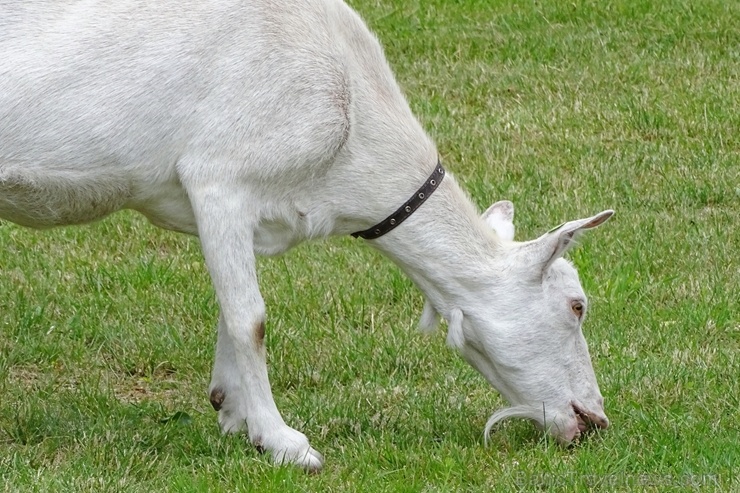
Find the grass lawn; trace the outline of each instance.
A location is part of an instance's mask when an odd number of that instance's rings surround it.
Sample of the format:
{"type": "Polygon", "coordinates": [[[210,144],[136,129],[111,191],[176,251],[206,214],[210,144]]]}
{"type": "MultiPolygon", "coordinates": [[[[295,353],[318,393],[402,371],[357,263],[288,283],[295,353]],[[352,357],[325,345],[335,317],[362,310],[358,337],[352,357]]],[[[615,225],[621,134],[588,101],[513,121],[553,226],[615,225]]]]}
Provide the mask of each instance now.
{"type": "Polygon", "coordinates": [[[612,427],[569,449],[562,449],[525,422],[509,421],[496,428],[486,449],[481,436],[487,417],[504,402],[480,376],[445,346],[443,332],[426,338],[414,330],[422,305],[421,295],[396,267],[361,242],[344,237],[300,246],[282,257],[260,260],[261,283],[267,306],[270,375],[277,403],[288,423],[306,433],[327,462],[318,476],[272,465],[241,437],[221,437],[206,394],[214,350],[217,306],[196,239],[159,230],[134,213],[121,213],[91,226],[36,232],[0,222],[0,491],[301,491],[314,492],[585,491],[739,491],[740,458],[740,119],[740,3],[727,0],[502,1],[498,0],[353,0],[378,36],[415,112],[437,142],[444,161],[481,208],[506,197],[517,205],[518,240],[535,237],[561,222],[613,208],[618,214],[606,225],[590,233],[572,255],[592,304],[585,331],[612,427]]]}

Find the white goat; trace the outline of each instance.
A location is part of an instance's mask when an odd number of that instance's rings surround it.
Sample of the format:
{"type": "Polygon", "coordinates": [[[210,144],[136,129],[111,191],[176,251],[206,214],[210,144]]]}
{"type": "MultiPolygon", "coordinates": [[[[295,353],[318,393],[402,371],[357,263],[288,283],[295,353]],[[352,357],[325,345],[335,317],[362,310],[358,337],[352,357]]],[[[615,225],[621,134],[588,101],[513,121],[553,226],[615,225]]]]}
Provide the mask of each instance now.
{"type": "MultiPolygon", "coordinates": [[[[0,3],[0,217],[33,228],[85,223],[125,208],[138,210],[158,226],[199,236],[221,309],[210,397],[224,432],[248,431],[251,441],[270,452],[276,461],[294,463],[315,471],[323,460],[304,435],[285,424],[274,402],[265,365],[264,331],[265,309],[255,274],[255,254],[275,255],[306,239],[352,233],[380,222],[417,191],[437,165],[437,150],[411,112],[375,39],[358,16],[340,0],[219,0],[104,1],[26,0],[0,3]]],[[[449,323],[448,342],[515,406],[494,415],[487,427],[507,416],[523,416],[539,422],[564,442],[569,442],[590,424],[606,427],[608,422],[581,329],[587,303],[573,266],[560,258],[576,234],[605,222],[612,211],[569,223],[533,241],[513,243],[512,204],[499,201],[481,217],[450,175],[401,226],[370,242],[401,266],[425,294],[424,326],[432,326],[439,312],[449,323]]]]}

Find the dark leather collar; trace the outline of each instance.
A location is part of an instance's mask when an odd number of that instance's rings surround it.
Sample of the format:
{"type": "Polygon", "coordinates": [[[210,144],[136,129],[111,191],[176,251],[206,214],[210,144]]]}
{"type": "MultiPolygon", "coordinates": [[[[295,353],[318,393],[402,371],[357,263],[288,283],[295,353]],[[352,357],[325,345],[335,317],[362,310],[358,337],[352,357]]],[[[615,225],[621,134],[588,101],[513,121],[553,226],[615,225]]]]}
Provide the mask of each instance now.
{"type": "Polygon", "coordinates": [[[376,239],[392,230],[403,222],[429,198],[439,185],[444,177],[445,171],[440,162],[438,161],[436,168],[421,188],[417,190],[413,196],[393,213],[381,222],[366,230],[357,232],[350,234],[355,238],[360,237],[367,240],[376,239]]]}

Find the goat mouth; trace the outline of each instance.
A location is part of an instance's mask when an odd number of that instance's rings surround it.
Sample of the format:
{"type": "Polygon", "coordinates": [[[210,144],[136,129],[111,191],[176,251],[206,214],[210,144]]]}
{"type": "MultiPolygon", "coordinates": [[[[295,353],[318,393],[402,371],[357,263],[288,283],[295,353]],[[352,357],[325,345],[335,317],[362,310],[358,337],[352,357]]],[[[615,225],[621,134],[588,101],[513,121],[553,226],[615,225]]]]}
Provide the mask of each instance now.
{"type": "Polygon", "coordinates": [[[580,432],[584,432],[588,430],[592,425],[592,421],[590,415],[576,404],[572,404],[572,408],[575,414],[577,421],[578,428],[580,432]]]}
{"type": "MultiPolygon", "coordinates": [[[[513,418],[521,418],[528,419],[536,423],[541,428],[547,428],[547,419],[544,415],[543,410],[533,406],[527,405],[519,405],[500,409],[492,414],[486,424],[484,431],[484,440],[487,445],[490,433],[494,425],[506,419],[513,418]]],[[[570,406],[575,416],[577,423],[577,428],[570,439],[558,438],[561,443],[565,445],[570,445],[572,441],[580,439],[584,433],[595,428],[605,428],[609,425],[605,418],[598,418],[598,415],[593,415],[574,402],[571,402],[570,406]]]]}

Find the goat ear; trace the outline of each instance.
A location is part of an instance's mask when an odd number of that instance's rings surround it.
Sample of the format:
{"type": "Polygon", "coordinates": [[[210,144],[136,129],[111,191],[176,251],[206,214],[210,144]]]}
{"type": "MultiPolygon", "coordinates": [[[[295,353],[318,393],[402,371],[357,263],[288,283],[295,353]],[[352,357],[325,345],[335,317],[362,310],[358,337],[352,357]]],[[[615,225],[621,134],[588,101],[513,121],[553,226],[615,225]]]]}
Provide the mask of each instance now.
{"type": "Polygon", "coordinates": [[[423,309],[422,314],[418,326],[419,330],[424,333],[431,333],[435,331],[439,324],[439,317],[438,313],[431,303],[426,299],[423,309]]]}
{"type": "Polygon", "coordinates": [[[513,241],[515,232],[515,228],[513,223],[514,211],[514,207],[513,203],[507,200],[503,200],[493,204],[483,213],[482,218],[497,234],[502,239],[508,241],[513,241]]]}
{"type": "Polygon", "coordinates": [[[464,336],[462,324],[463,318],[463,314],[461,310],[456,308],[451,311],[448,323],[447,345],[458,350],[463,348],[464,344],[464,336]]]}
{"type": "Polygon", "coordinates": [[[596,215],[588,218],[567,222],[555,228],[537,240],[535,242],[542,255],[543,270],[546,270],[555,260],[563,255],[568,249],[574,245],[578,237],[583,231],[597,227],[604,223],[614,214],[614,210],[606,210],[596,215]]]}

